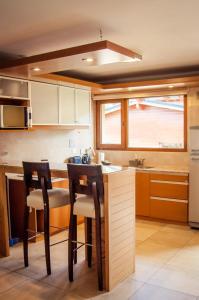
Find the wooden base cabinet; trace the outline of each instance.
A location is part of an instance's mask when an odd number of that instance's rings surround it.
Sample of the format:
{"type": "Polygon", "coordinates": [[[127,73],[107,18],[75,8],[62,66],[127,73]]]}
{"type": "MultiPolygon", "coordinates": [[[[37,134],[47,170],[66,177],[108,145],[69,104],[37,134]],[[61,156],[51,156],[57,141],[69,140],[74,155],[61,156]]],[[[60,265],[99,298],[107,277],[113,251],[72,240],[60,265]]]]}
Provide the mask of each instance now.
{"type": "Polygon", "coordinates": [[[152,218],[165,220],[169,221],[184,222],[188,222],[188,175],[182,174],[176,174],[141,172],[137,172],[136,177],[136,214],[139,216],[148,217],[152,218]]]}
{"type": "Polygon", "coordinates": [[[142,216],[146,216],[146,217],[150,215],[150,200],[149,196],[150,190],[150,175],[149,173],[137,172],[136,175],[136,214],[142,216]]]}

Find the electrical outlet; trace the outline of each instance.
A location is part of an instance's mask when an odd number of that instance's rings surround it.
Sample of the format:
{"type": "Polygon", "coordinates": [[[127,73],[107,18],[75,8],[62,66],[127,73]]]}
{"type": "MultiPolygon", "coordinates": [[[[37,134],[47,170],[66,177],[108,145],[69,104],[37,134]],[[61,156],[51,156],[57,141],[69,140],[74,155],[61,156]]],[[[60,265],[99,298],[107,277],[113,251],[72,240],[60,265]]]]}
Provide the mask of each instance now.
{"type": "Polygon", "coordinates": [[[69,141],[69,148],[74,148],[75,147],[75,143],[74,139],[70,138],[69,141]]]}

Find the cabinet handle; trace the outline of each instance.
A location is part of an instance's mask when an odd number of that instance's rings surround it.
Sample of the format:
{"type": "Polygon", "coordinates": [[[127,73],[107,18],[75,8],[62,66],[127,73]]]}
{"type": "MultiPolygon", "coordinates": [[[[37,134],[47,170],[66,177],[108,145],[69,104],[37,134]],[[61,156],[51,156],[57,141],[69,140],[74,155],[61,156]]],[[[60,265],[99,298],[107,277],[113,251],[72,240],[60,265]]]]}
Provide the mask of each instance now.
{"type": "Polygon", "coordinates": [[[150,197],[151,200],[155,200],[164,201],[173,202],[184,203],[188,203],[188,200],[183,200],[171,198],[167,198],[155,197],[150,197]]]}
{"type": "Polygon", "coordinates": [[[166,184],[181,185],[188,185],[188,183],[186,180],[185,182],[171,181],[157,180],[150,180],[150,182],[155,183],[162,183],[166,184]]]}

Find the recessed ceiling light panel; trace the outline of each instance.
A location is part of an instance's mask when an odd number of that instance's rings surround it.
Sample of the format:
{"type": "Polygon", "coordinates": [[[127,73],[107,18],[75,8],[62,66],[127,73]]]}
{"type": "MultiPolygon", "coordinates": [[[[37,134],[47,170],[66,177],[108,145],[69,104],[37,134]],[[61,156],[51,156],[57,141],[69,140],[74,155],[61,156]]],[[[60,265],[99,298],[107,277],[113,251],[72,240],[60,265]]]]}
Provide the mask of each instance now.
{"type": "Polygon", "coordinates": [[[38,67],[34,67],[32,70],[36,72],[38,72],[42,70],[38,67]]]}

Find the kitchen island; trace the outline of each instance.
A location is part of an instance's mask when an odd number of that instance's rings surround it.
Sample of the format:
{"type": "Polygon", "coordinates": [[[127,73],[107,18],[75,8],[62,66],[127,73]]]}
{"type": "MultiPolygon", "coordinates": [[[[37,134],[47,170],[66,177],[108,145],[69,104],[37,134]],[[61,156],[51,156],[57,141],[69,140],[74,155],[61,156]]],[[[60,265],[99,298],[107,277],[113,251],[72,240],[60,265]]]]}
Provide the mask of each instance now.
{"type": "MultiPolygon", "coordinates": [[[[134,259],[135,261],[135,170],[132,168],[127,168],[115,166],[107,166],[103,168],[104,194],[104,225],[103,229],[104,243],[104,284],[105,290],[109,291],[113,288],[120,282],[134,272],[135,264],[134,259]]],[[[23,173],[22,162],[10,162],[6,164],[1,163],[0,166],[0,255],[5,256],[9,256],[9,238],[8,217],[7,206],[6,183],[6,173],[23,173]]],[[[67,164],[56,164],[50,164],[52,177],[67,178],[67,164]]]]}

